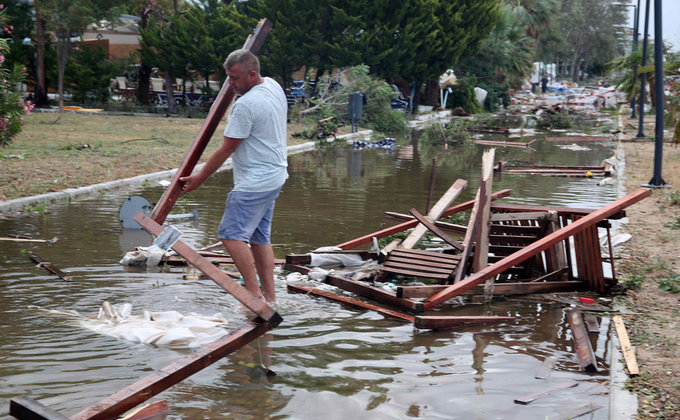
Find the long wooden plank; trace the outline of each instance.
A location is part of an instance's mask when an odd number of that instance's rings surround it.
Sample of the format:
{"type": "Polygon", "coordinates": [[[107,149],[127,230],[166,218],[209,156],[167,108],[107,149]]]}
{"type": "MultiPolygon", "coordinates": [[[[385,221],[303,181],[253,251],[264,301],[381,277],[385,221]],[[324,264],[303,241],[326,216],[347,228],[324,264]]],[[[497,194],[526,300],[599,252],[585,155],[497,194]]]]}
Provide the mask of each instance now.
{"type": "Polygon", "coordinates": [[[170,410],[170,407],[166,400],[161,400],[136,409],[132,411],[127,413],[122,417],[118,420],[143,420],[151,418],[158,418],[157,416],[170,410]]]}
{"type": "MultiPolygon", "coordinates": [[[[394,226],[371,233],[337,245],[335,246],[344,249],[351,249],[364,244],[371,243],[373,237],[380,239],[411,228],[417,225],[419,223],[415,218],[394,226]]],[[[474,199],[451,207],[443,213],[441,217],[447,217],[453,214],[468,210],[474,205],[474,199]]],[[[512,195],[512,189],[504,189],[492,194],[492,200],[496,200],[512,195]]]]}
{"type": "Polygon", "coordinates": [[[414,322],[414,317],[410,315],[404,314],[354,299],[347,297],[338,295],[318,289],[294,284],[287,284],[287,291],[314,295],[322,297],[356,308],[376,311],[385,316],[410,322],[414,322]]]}
{"type": "MultiPolygon", "coordinates": [[[[178,178],[190,175],[195,167],[229,106],[234,99],[235,93],[229,83],[225,82],[217,96],[202,126],[179,167],[175,173],[169,185],[152,211],[151,216],[157,223],[162,224],[165,220],[171,209],[181,194],[183,184],[178,178]]],[[[272,27],[272,23],[266,19],[261,19],[254,30],[242,47],[249,50],[256,55],[272,27]]]]}
{"type": "Polygon", "coordinates": [[[634,352],[629,339],[626,328],[620,315],[614,315],[612,318],[619,341],[621,345],[621,349],[628,371],[629,376],[637,376],[639,373],[639,369],[634,352]]]}
{"type": "Polygon", "coordinates": [[[464,327],[478,325],[484,325],[515,321],[516,321],[518,317],[488,316],[416,316],[414,324],[416,328],[438,330],[449,329],[457,327],[464,327]]]}
{"type": "MultiPolygon", "coordinates": [[[[438,220],[450,205],[462,192],[467,185],[467,181],[458,178],[453,184],[430,210],[427,215],[427,218],[433,221],[438,220]]],[[[418,223],[413,230],[402,243],[400,247],[408,249],[413,248],[418,242],[424,236],[428,229],[425,225],[418,223]]]]}
{"type": "MultiPolygon", "coordinates": [[[[410,299],[398,298],[394,292],[389,291],[376,287],[371,286],[365,282],[352,280],[332,274],[326,277],[325,282],[336,287],[376,301],[382,303],[394,306],[405,308],[416,313],[423,313],[423,306],[421,302],[410,299]]],[[[288,270],[299,272],[306,275],[311,269],[305,266],[290,264],[283,267],[288,270]]]]}
{"type": "MultiPolygon", "coordinates": [[[[553,281],[551,282],[528,282],[496,283],[494,286],[494,293],[501,295],[527,294],[538,293],[558,292],[575,291],[582,290],[582,283],[578,281],[553,281]]],[[[428,286],[397,286],[396,296],[410,299],[419,298],[426,298],[449,287],[449,285],[432,285],[428,286]]],[[[484,295],[483,285],[478,285],[462,293],[465,295],[484,295]]]]}
{"type": "Polygon", "coordinates": [[[184,379],[201,370],[256,339],[271,329],[271,324],[256,320],[249,322],[243,327],[226,337],[207,345],[203,348],[172,363],[119,391],[95,405],[87,408],[71,417],[71,420],[107,420],[112,419],[174,385],[184,379]]]}
{"type": "MultiPolygon", "coordinates": [[[[187,260],[192,265],[209,277],[222,288],[231,294],[241,303],[261,318],[275,327],[282,321],[281,316],[263,301],[258,298],[249,291],[238,282],[231,278],[221,270],[181,240],[178,240],[171,248],[187,260]]],[[[133,217],[144,229],[158,237],[165,229],[142,211],[133,217]]]]}
{"type": "Polygon", "coordinates": [[[432,296],[424,302],[425,309],[431,309],[443,302],[470,289],[489,278],[493,277],[549,248],[555,244],[598,223],[598,222],[651,195],[650,190],[641,188],[574,222],[540,239],[524,248],[485,268],[463,280],[448,287],[432,296]]]}
{"type": "Polygon", "coordinates": [[[435,225],[426,217],[418,212],[416,208],[411,208],[410,212],[416,219],[428,229],[447,243],[453,247],[459,250],[463,250],[462,244],[455,240],[445,233],[435,225]]]}
{"type": "MultiPolygon", "coordinates": [[[[587,215],[597,210],[598,209],[575,208],[569,207],[547,206],[540,206],[516,204],[508,204],[492,203],[491,208],[492,212],[496,213],[507,212],[533,212],[544,211],[542,212],[555,211],[560,216],[587,215]]],[[[625,212],[622,211],[607,218],[610,219],[619,219],[625,216],[625,212]]]]}
{"type": "Polygon", "coordinates": [[[571,329],[575,348],[581,369],[588,372],[597,372],[598,370],[597,363],[588,334],[580,310],[576,309],[572,309],[567,312],[567,316],[571,329]]]}
{"type": "Polygon", "coordinates": [[[518,404],[526,405],[536,400],[553,394],[558,391],[569,388],[578,386],[578,382],[574,381],[567,381],[554,386],[544,390],[515,399],[514,402],[518,404]]]}

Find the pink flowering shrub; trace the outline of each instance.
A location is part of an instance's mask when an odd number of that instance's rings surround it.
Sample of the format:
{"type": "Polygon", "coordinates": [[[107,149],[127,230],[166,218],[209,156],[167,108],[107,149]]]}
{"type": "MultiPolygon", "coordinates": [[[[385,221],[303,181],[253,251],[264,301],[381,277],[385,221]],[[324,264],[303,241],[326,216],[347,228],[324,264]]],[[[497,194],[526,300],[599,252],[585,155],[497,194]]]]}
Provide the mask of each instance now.
{"type": "MultiPolygon", "coordinates": [[[[26,78],[25,70],[22,66],[16,65],[11,69],[4,67],[5,55],[9,48],[8,39],[4,38],[0,38],[0,146],[6,146],[10,144],[23,127],[23,117],[29,114],[33,108],[33,104],[29,101],[24,101],[21,93],[16,91],[17,84],[22,82],[26,78]]],[[[8,19],[4,5],[0,4],[0,31],[10,34],[14,26],[8,25],[8,19]]]]}

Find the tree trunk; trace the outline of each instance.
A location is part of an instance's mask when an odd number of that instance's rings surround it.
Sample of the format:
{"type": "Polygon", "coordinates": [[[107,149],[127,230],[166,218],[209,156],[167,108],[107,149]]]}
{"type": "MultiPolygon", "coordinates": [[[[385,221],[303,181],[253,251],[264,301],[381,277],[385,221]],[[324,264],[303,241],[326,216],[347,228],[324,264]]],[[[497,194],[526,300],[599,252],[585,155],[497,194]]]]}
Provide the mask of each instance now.
{"type": "Polygon", "coordinates": [[[426,85],[424,94],[421,100],[421,104],[437,107],[439,103],[439,85],[437,79],[431,79],[426,81],[426,85]]]}
{"type": "Polygon", "coordinates": [[[173,84],[173,77],[170,71],[166,69],[165,76],[165,80],[167,97],[168,111],[169,114],[174,114],[176,106],[175,102],[173,84]]]}
{"type": "MultiPolygon", "coordinates": [[[[138,69],[138,81],[136,93],[137,102],[144,105],[149,105],[151,102],[151,88],[150,77],[152,69],[149,66],[142,62],[138,69]]],[[[150,0],[148,2],[142,11],[139,25],[140,29],[148,29],[148,20],[156,5],[156,0],[150,0]]]]}
{"type": "Polygon", "coordinates": [[[68,31],[61,33],[61,37],[58,34],[57,45],[58,73],[58,100],[59,112],[63,111],[64,103],[64,79],[66,63],[67,63],[68,53],[70,46],[70,40],[68,31]]]}
{"type": "Polygon", "coordinates": [[[572,82],[578,82],[579,75],[580,69],[580,63],[581,55],[580,51],[576,50],[574,53],[571,64],[571,78],[572,82]]]}
{"type": "Polygon", "coordinates": [[[35,51],[36,67],[35,71],[36,77],[34,85],[34,102],[36,106],[43,107],[48,104],[48,100],[45,73],[45,65],[44,48],[45,40],[44,23],[36,4],[36,53],[35,51]]]}

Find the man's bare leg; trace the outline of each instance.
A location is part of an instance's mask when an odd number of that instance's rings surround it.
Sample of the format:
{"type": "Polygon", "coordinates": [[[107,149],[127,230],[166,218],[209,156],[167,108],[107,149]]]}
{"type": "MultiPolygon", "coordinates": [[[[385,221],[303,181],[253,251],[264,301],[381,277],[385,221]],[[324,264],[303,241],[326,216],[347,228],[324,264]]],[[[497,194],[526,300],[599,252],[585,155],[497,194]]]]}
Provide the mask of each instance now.
{"type": "Polygon", "coordinates": [[[262,298],[262,293],[258,284],[257,273],[253,256],[253,254],[247,243],[242,241],[226,239],[222,239],[222,242],[230,255],[244,280],[245,288],[255,295],[262,298]]]}
{"type": "Polygon", "coordinates": [[[254,259],[255,267],[260,279],[260,282],[263,294],[267,302],[276,302],[274,279],[274,270],[275,260],[273,251],[271,244],[261,245],[251,244],[251,248],[254,259]]]}

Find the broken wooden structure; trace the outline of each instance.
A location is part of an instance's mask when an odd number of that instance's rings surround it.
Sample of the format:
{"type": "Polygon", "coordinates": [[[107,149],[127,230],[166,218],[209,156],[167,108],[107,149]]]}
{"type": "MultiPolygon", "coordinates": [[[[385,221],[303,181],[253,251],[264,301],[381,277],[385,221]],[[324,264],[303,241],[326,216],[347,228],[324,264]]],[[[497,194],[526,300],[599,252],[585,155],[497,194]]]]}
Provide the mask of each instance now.
{"type": "MultiPolygon", "coordinates": [[[[283,320],[277,312],[216,266],[213,261],[203,256],[182,241],[178,240],[171,246],[175,251],[234,297],[242,304],[256,314],[256,318],[225,338],[214,342],[195,352],[155,372],[105,399],[93,406],[86,408],[70,418],[76,420],[112,419],[122,414],[254,340],[278,325],[283,320]]],[[[149,232],[159,237],[165,230],[162,225],[175,202],[181,194],[182,183],[179,178],[191,174],[227,109],[235,97],[235,93],[228,83],[224,83],[208,114],[204,123],[169,185],[149,217],[143,212],[139,212],[134,219],[149,232]]],[[[66,419],[67,417],[29,397],[16,397],[10,401],[10,415],[20,419],[44,419],[49,420],[66,419]]],[[[263,18],[246,41],[243,48],[257,54],[272,26],[271,22],[263,18]]]]}
{"type": "MultiPolygon", "coordinates": [[[[491,194],[491,176],[493,161],[492,154],[482,165],[482,180],[476,199],[448,208],[466,184],[463,180],[456,181],[426,216],[412,208],[411,214],[387,213],[388,218],[402,223],[337,245],[344,252],[350,252],[358,247],[409,229],[413,229],[404,241],[394,240],[378,252],[356,251],[363,259],[376,258],[381,265],[376,275],[359,280],[333,273],[325,277],[325,282],[359,296],[351,298],[289,284],[289,289],[327,298],[357,307],[377,311],[387,316],[413,322],[416,327],[430,329],[454,328],[467,322],[509,322],[498,318],[467,320],[453,316],[434,317],[427,313],[455,296],[474,294],[487,296],[572,291],[589,291],[605,293],[616,284],[612,245],[609,239],[608,257],[604,257],[600,249],[599,228],[610,238],[610,219],[623,218],[625,208],[651,195],[648,189],[639,189],[598,210],[560,207],[498,204],[491,202],[512,193],[508,189],[491,194]],[[416,245],[428,230],[448,245],[439,252],[429,249],[416,249],[416,245]],[[467,210],[472,210],[468,226],[464,226],[437,220],[467,210]],[[387,290],[375,284],[387,280],[397,281],[396,291],[387,290]],[[605,276],[604,264],[611,264],[611,276],[605,276]],[[425,285],[408,285],[414,278],[425,285]],[[414,314],[396,312],[391,308],[398,308],[414,314]],[[388,306],[376,306],[366,299],[388,306]]],[[[305,274],[310,271],[311,254],[287,255],[285,268],[305,274]]],[[[584,363],[584,369],[591,369],[592,364],[584,363]]]]}

